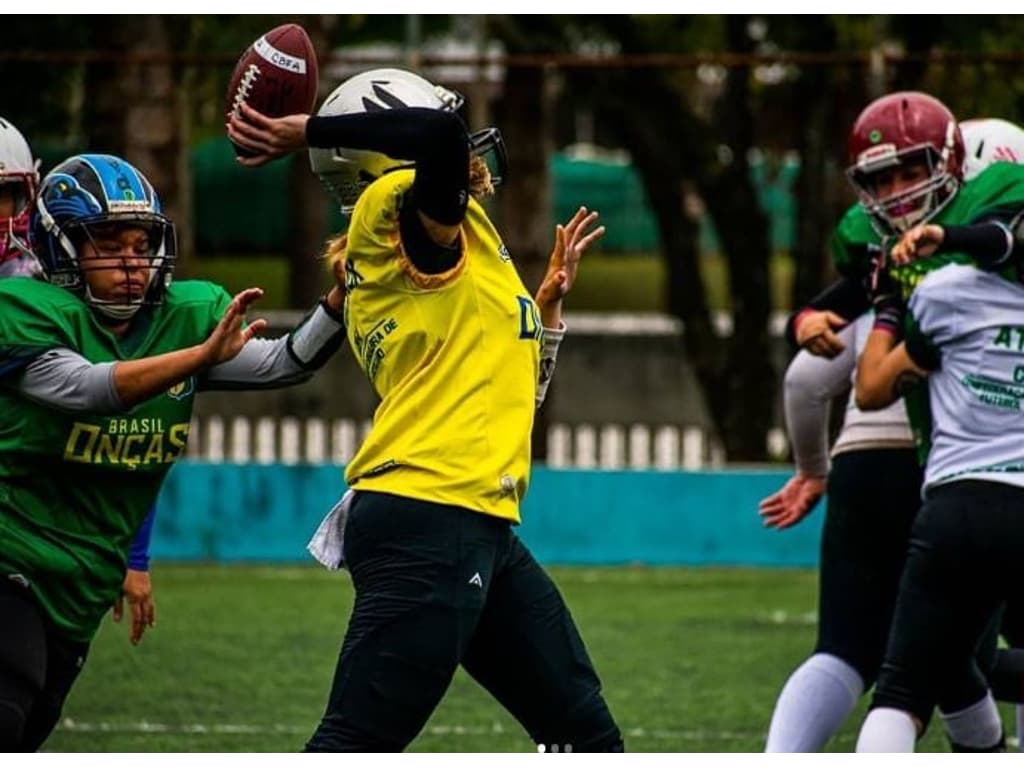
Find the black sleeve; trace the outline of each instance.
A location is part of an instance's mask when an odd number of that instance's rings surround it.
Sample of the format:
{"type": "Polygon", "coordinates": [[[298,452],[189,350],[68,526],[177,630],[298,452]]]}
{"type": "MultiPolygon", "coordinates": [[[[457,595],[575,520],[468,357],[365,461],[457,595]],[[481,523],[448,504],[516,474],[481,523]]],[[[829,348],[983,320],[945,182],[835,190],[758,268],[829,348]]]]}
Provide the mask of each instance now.
{"type": "Polygon", "coordinates": [[[851,322],[870,308],[871,304],[861,280],[851,277],[843,277],[812,298],[807,305],[791,313],[787,320],[785,331],[786,338],[792,346],[796,347],[796,318],[806,310],[833,311],[851,322]]]}
{"type": "Polygon", "coordinates": [[[456,113],[424,108],[400,108],[358,114],[310,117],[305,130],[309,146],[325,148],[340,147],[377,151],[397,159],[413,161],[416,167],[415,181],[400,213],[401,234],[407,255],[417,268],[428,273],[444,272],[458,261],[458,243],[453,249],[437,245],[427,234],[416,212],[420,211],[441,224],[458,225],[464,217],[469,197],[469,138],[464,124],[456,113]]]}
{"type": "Polygon", "coordinates": [[[908,355],[914,363],[920,368],[927,371],[937,371],[941,366],[941,351],[921,333],[908,332],[904,340],[908,355]]]}
{"type": "Polygon", "coordinates": [[[1024,245],[1005,223],[996,219],[972,225],[945,226],[943,241],[937,249],[939,253],[955,252],[970,255],[981,269],[992,270],[999,269],[1011,261],[1019,262],[1024,250],[1024,245]]]}

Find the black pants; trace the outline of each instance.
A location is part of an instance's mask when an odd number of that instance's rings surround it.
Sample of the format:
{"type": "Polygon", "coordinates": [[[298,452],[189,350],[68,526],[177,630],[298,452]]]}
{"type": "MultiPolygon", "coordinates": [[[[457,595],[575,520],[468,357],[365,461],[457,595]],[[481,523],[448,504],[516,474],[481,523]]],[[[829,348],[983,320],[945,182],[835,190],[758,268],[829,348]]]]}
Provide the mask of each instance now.
{"type": "Polygon", "coordinates": [[[326,713],[307,746],[308,751],[394,751],[404,749],[419,733],[445,692],[459,664],[517,718],[536,743],[575,751],[622,750],[622,738],[600,692],[600,683],[571,616],[555,585],[504,521],[466,510],[379,493],[356,494],[345,535],[345,555],[357,596],[339,658],[326,713]]]}
{"type": "Polygon", "coordinates": [[[836,656],[852,666],[864,680],[865,690],[875,682],[884,653],[912,525],[920,505],[921,472],[913,449],[862,450],[837,455],[829,475],[826,517],[821,541],[818,639],[815,651],[836,656]]]}
{"type": "Polygon", "coordinates": [[[931,491],[915,523],[887,649],[872,706],[905,710],[926,723],[936,703],[949,712],[971,705],[983,696],[988,685],[975,660],[980,638],[990,631],[1003,601],[1016,591],[1024,575],[1024,489],[1000,483],[968,480],[939,486],[931,491]],[[945,686],[949,679],[965,681],[953,695],[945,686]]]}
{"type": "Polygon", "coordinates": [[[57,724],[66,698],[84,663],[88,649],[88,643],[74,642],[62,637],[47,619],[28,589],[0,576],[0,695],[0,752],[35,751],[41,746],[57,724]]]}

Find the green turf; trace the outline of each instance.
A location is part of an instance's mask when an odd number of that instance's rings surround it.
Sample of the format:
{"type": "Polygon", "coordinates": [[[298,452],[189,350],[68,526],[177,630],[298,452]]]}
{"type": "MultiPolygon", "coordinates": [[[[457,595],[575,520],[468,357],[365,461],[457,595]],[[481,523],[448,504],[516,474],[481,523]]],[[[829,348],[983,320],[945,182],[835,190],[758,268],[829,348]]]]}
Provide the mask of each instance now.
{"type": "MultiPolygon", "coordinates": [[[[126,627],[105,623],[66,707],[66,720],[45,746],[52,751],[292,751],[300,748],[321,716],[352,596],[348,574],[332,574],[315,567],[204,567],[157,564],[154,574],[159,611],[158,625],[137,649],[128,644],[126,627]]],[[[607,699],[632,751],[760,751],[774,701],[789,671],[810,651],[813,640],[816,575],[810,571],[728,569],[561,568],[551,569],[576,618],[603,681],[607,699]]],[[[534,748],[522,729],[461,670],[438,710],[410,749],[418,751],[522,751],[534,748]]],[[[851,751],[864,704],[830,747],[835,750],[851,751]]],[[[933,727],[920,748],[945,751],[944,740],[933,727]]]]}

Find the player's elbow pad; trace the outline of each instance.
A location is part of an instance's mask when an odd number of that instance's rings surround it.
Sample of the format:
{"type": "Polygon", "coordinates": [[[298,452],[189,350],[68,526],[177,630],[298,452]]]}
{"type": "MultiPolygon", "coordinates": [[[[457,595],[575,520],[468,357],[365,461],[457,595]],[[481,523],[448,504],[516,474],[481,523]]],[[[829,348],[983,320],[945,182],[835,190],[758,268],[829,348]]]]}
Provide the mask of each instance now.
{"type": "Polygon", "coordinates": [[[345,341],[345,329],[343,318],[329,307],[324,299],[316,306],[289,335],[287,343],[288,353],[298,366],[307,371],[312,371],[321,368],[327,360],[345,341]]]}
{"type": "Polygon", "coordinates": [[[544,328],[543,333],[540,357],[540,369],[535,401],[537,409],[542,405],[546,397],[547,390],[556,365],[558,350],[566,331],[566,327],[563,321],[560,328],[554,329],[544,328]]]}

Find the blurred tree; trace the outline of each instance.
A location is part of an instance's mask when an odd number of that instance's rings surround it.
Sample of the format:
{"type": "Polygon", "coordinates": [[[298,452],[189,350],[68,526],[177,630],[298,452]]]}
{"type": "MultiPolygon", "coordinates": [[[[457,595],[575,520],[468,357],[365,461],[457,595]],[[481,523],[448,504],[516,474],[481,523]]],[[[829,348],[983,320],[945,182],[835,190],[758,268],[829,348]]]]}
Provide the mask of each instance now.
{"type": "MultiPolygon", "coordinates": [[[[290,164],[289,173],[288,215],[291,229],[288,240],[287,254],[290,264],[290,284],[289,299],[292,307],[311,306],[324,291],[327,274],[318,258],[321,243],[327,227],[327,209],[323,187],[311,170],[308,156],[304,151],[287,159],[290,164]]],[[[307,15],[297,20],[307,31],[316,51],[323,57],[328,51],[328,39],[337,22],[337,16],[307,15]]],[[[327,94],[319,93],[314,111],[327,94]]]]}
{"type": "MultiPolygon", "coordinates": [[[[792,86],[792,139],[800,160],[800,171],[795,190],[797,214],[792,257],[794,264],[792,302],[794,307],[801,306],[820,290],[830,272],[830,261],[827,244],[829,235],[840,214],[830,183],[842,182],[836,173],[836,158],[844,153],[844,143],[835,141],[842,131],[836,127],[839,121],[837,100],[821,98],[821,94],[833,92],[842,73],[834,67],[803,66],[796,72],[792,86]]],[[[785,37],[779,42],[794,51],[822,53],[836,50],[838,41],[834,22],[829,16],[806,15],[800,24],[786,26],[782,31],[785,37]]]]}
{"type": "Polygon", "coordinates": [[[0,104],[0,114],[15,123],[33,146],[54,145],[73,145],[80,136],[81,76],[83,65],[72,58],[73,54],[90,46],[91,32],[90,24],[76,15],[33,16],[5,15],[3,20],[4,46],[8,50],[18,49],[38,54],[57,52],[72,55],[61,61],[12,60],[0,58],[0,80],[3,84],[3,98],[0,104]]]}
{"type": "Polygon", "coordinates": [[[145,173],[158,193],[165,211],[176,222],[178,230],[179,269],[187,270],[188,261],[193,255],[189,199],[190,179],[188,156],[190,121],[181,82],[184,68],[174,65],[170,57],[173,52],[187,49],[192,25],[187,17],[120,16],[115,24],[85,16],[82,21],[93,26],[91,44],[107,55],[123,51],[129,55],[155,54],[167,57],[157,62],[121,61],[109,58],[91,63],[85,69],[81,151],[102,152],[122,156],[145,173]]]}
{"type": "MultiPolygon", "coordinates": [[[[622,145],[628,149],[642,177],[658,221],[662,252],[668,268],[668,309],[685,323],[684,342],[729,461],[755,461],[767,459],[766,434],[772,422],[777,381],[769,356],[768,330],[770,295],[767,264],[770,253],[769,225],[751,180],[747,156],[753,146],[755,122],[750,91],[750,67],[730,67],[716,86],[701,83],[694,76],[646,66],[573,72],[574,92],[590,91],[600,122],[613,129],[622,145]],[[732,331],[721,334],[712,323],[700,270],[697,223],[687,213],[683,190],[688,182],[699,192],[716,227],[729,269],[732,331]]],[[[620,45],[623,55],[685,50],[696,40],[719,39],[726,50],[741,52],[753,50],[746,16],[723,19],[709,29],[706,21],[683,18],[614,17],[595,22],[606,39],[620,45]]]]}

